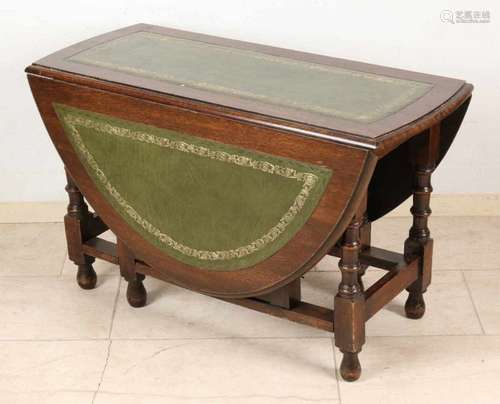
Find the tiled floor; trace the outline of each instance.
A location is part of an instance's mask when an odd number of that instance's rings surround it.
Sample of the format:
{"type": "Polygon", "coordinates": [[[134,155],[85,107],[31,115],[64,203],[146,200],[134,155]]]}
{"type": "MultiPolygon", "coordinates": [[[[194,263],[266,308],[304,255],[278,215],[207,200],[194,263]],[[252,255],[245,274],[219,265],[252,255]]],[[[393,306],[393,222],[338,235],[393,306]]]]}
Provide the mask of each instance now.
{"type": "MultiPolygon", "coordinates": [[[[149,293],[149,306],[133,310],[124,299],[124,286],[115,267],[102,262],[95,264],[99,277],[98,287],[90,291],[81,290],[74,281],[75,267],[66,259],[63,227],[61,223],[0,224],[0,404],[66,404],[253,403],[377,403],[475,404],[500,403],[500,270],[496,247],[500,244],[500,217],[433,217],[431,224],[436,245],[433,284],[426,295],[427,313],[421,321],[408,320],[403,315],[404,294],[397,298],[367,324],[368,339],[361,356],[363,375],[359,382],[348,384],[339,379],[333,370],[341,360],[328,333],[273,318],[203,296],[148,278],[145,283],[149,293]]],[[[331,307],[339,279],[335,258],[327,258],[305,277],[303,285],[304,300],[331,307]]],[[[375,223],[373,244],[401,251],[401,241],[406,235],[410,218],[394,217],[375,223]]],[[[380,276],[380,271],[370,269],[365,278],[369,284],[380,276]]]]}

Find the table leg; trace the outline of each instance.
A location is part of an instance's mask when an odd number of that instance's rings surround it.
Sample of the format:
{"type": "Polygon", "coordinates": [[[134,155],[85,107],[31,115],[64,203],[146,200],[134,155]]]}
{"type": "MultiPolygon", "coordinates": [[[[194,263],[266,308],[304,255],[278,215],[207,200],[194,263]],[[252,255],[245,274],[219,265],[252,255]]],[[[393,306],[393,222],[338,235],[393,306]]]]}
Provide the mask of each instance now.
{"type": "MultiPolygon", "coordinates": [[[[362,224],[360,228],[360,235],[361,251],[369,248],[371,244],[371,224],[368,218],[366,210],[363,215],[362,224]]],[[[365,264],[361,264],[358,279],[358,281],[364,291],[364,286],[362,277],[363,277],[368,267],[369,266],[365,264]]]]}
{"type": "Polygon", "coordinates": [[[431,214],[430,203],[430,198],[432,190],[431,181],[431,175],[436,165],[439,143],[439,124],[430,129],[427,135],[423,136],[420,144],[416,145],[417,149],[415,154],[416,158],[414,183],[413,204],[411,211],[413,218],[413,223],[409,233],[409,238],[405,241],[404,252],[405,256],[409,258],[417,256],[420,258],[419,267],[419,276],[417,280],[407,288],[409,295],[405,305],[406,317],[413,319],[419,319],[425,314],[425,303],[423,298],[423,294],[431,282],[432,262],[432,253],[433,241],[430,237],[430,231],[428,227],[428,219],[431,214]]]}
{"type": "Polygon", "coordinates": [[[139,308],[145,306],[147,301],[147,292],[143,284],[145,277],[143,274],[136,272],[136,266],[135,257],[132,251],[119,239],[117,240],[118,252],[118,256],[121,275],[123,276],[128,283],[126,296],[129,304],[133,307],[139,308]]]}
{"type": "Polygon", "coordinates": [[[126,294],[128,303],[133,307],[137,308],[145,306],[147,301],[147,292],[143,284],[143,281],[146,277],[142,274],[137,273],[134,278],[128,281],[127,292],[126,294]]]}
{"type": "Polygon", "coordinates": [[[360,230],[363,220],[365,208],[361,214],[356,214],[345,232],[341,246],[341,258],[339,262],[339,267],[342,273],[342,279],[335,299],[334,314],[335,344],[344,355],[340,366],[341,377],[347,381],[356,381],[361,375],[361,366],[357,356],[365,341],[365,298],[362,284],[359,282],[362,269],[359,259],[359,253],[361,249],[360,230]]]}
{"type": "Polygon", "coordinates": [[[67,213],[64,218],[65,228],[68,250],[68,256],[78,267],[76,279],[79,286],[84,289],[93,289],[96,285],[97,277],[92,265],[96,258],[88,256],[83,253],[83,240],[86,227],[90,218],[88,207],[84,200],[83,196],[68,172],[66,172],[67,182],[65,189],[68,194],[69,202],[67,209],[67,213]]]}

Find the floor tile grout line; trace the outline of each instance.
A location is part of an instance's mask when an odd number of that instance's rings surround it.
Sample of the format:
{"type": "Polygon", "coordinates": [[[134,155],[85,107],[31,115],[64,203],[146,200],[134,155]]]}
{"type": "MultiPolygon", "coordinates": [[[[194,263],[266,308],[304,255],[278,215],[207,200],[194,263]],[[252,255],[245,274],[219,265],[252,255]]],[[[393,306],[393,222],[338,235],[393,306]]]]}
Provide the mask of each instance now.
{"type": "MultiPolygon", "coordinates": [[[[47,275],[0,275],[0,280],[3,279],[64,279],[67,277],[72,276],[76,276],[76,265],[75,268],[75,273],[68,274],[64,274],[60,275],[61,274],[47,275]]],[[[103,274],[99,275],[100,277],[107,278],[116,277],[120,275],[117,273],[115,274],[109,273],[107,274],[103,274]]]]}
{"type": "Polygon", "coordinates": [[[304,397],[297,395],[281,395],[277,396],[269,394],[253,394],[231,395],[226,395],[194,396],[176,395],[166,394],[144,393],[131,392],[133,393],[125,392],[121,392],[105,390],[102,390],[98,392],[105,395],[124,396],[133,396],[163,398],[175,399],[175,402],[180,402],[187,399],[193,400],[202,400],[231,399],[236,400],[244,398],[263,398],[270,399],[268,398],[277,399],[298,399],[302,402],[306,401],[309,402],[321,402],[335,400],[335,403],[338,403],[338,400],[331,397],[320,397],[318,398],[304,397]]]}
{"type": "MultiPolygon", "coordinates": [[[[0,279],[34,279],[38,278],[43,279],[59,278],[63,278],[70,275],[65,275],[63,270],[63,274],[41,275],[37,274],[29,275],[4,275],[0,274],[0,279]]],[[[435,270],[433,271],[436,273],[465,272],[468,273],[491,272],[499,272],[500,268],[490,268],[486,269],[457,269],[435,270]]],[[[306,276],[311,273],[329,273],[340,274],[340,272],[336,270],[311,270],[304,275],[306,276]]],[[[118,272],[99,275],[102,277],[112,277],[119,276],[118,272]]],[[[381,269],[379,270],[372,270],[374,269],[368,271],[368,273],[378,271],[376,272],[386,273],[386,271],[381,269]]],[[[180,289],[187,290],[184,287],[180,289]]],[[[64,264],[62,269],[64,270],[64,264]]]]}
{"type": "Polygon", "coordinates": [[[500,269],[500,268],[486,268],[482,269],[451,269],[437,270],[437,272],[447,272],[458,271],[474,273],[477,272],[492,272],[499,271],[500,269]]]}
{"type": "Polygon", "coordinates": [[[330,337],[330,343],[331,343],[333,359],[334,367],[333,371],[336,382],[337,389],[338,395],[338,400],[339,404],[342,404],[341,390],[340,386],[340,382],[338,377],[337,368],[337,364],[335,352],[335,348],[334,337],[330,337]]]}
{"type": "Polygon", "coordinates": [[[116,293],[114,300],[113,311],[112,311],[110,327],[108,335],[108,339],[112,340],[111,339],[114,322],[116,311],[117,311],[118,301],[120,295],[120,291],[122,279],[121,275],[119,278],[118,285],[116,293]]]}
{"type": "Polygon", "coordinates": [[[484,327],[478,311],[477,306],[474,299],[464,271],[462,271],[462,277],[466,288],[473,307],[475,313],[481,329],[484,336],[485,335],[486,335],[485,329],[484,327]]]}
{"type": "MultiPolygon", "coordinates": [[[[185,399],[199,399],[204,400],[211,399],[226,398],[230,399],[232,398],[236,399],[245,398],[274,398],[278,399],[289,398],[297,398],[302,399],[302,397],[294,396],[277,396],[258,394],[253,394],[233,396],[229,395],[211,396],[194,397],[174,395],[146,393],[146,394],[134,392],[122,392],[105,390],[101,390],[97,393],[116,396],[133,396],[163,398],[174,398],[182,400],[185,399]]],[[[84,390],[62,389],[50,389],[48,390],[30,390],[31,393],[95,393],[95,390],[84,390]]],[[[332,400],[332,397],[318,398],[309,398],[307,397],[303,399],[310,402],[332,400]]],[[[0,390],[0,393],[21,394],[26,393],[23,391],[0,390]]],[[[335,399],[335,404],[339,401],[335,399]]]]}
{"type": "MultiPolygon", "coordinates": [[[[0,225],[6,225],[39,224],[55,224],[64,223],[64,220],[30,220],[26,221],[0,221],[0,225]]],[[[454,215],[447,215],[433,214],[431,218],[456,218],[454,217],[463,218],[481,218],[500,217],[500,214],[490,214],[486,215],[482,214],[481,215],[475,214],[466,214],[462,215],[458,214],[454,215]]],[[[388,215],[384,216],[384,220],[399,219],[411,219],[412,215],[408,213],[404,215],[388,215]]],[[[65,212],[65,208],[61,213],[60,216],[64,216],[65,212]]],[[[0,211],[1,209],[1,203],[0,205],[0,211]]]]}
{"type": "Polygon", "coordinates": [[[78,389],[50,389],[46,390],[42,389],[31,389],[28,391],[24,391],[6,390],[0,389],[0,393],[20,394],[27,393],[92,393],[96,392],[94,390],[78,389]]]}
{"type": "MultiPolygon", "coordinates": [[[[63,265],[62,273],[55,274],[49,275],[41,275],[37,274],[29,275],[8,275],[0,274],[0,279],[13,279],[18,278],[22,279],[39,278],[49,279],[54,278],[63,278],[70,275],[64,275],[64,263],[63,265]]],[[[440,273],[461,272],[475,273],[484,272],[499,272],[500,268],[485,268],[483,269],[435,269],[432,271],[440,273]]],[[[330,269],[325,271],[313,270],[308,271],[305,275],[306,276],[311,273],[330,273],[339,274],[341,273],[337,270],[330,269]]],[[[382,269],[372,268],[367,272],[378,272],[385,273],[388,272],[382,269]]],[[[119,276],[118,273],[101,274],[100,276],[105,277],[119,276]]],[[[180,288],[184,290],[189,290],[184,288],[180,288]]]]}
{"type": "MultiPolygon", "coordinates": [[[[199,337],[145,338],[109,338],[105,337],[101,338],[78,338],[56,339],[0,339],[0,343],[38,343],[42,342],[47,343],[54,342],[58,343],[71,342],[100,342],[112,340],[114,341],[145,342],[176,341],[219,341],[242,340],[323,340],[333,338],[330,336],[280,336],[274,337],[253,336],[249,337],[199,337]]],[[[459,338],[482,337],[488,338],[493,337],[500,337],[500,333],[492,334],[475,333],[477,334],[438,334],[416,335],[367,335],[367,339],[394,338],[392,339],[417,338],[459,338]]]]}
{"type": "Polygon", "coordinates": [[[92,399],[91,404],[94,404],[96,398],[99,391],[100,391],[100,387],[103,381],[105,372],[107,368],[109,362],[111,351],[111,346],[113,341],[110,338],[108,343],[106,357],[105,361],[100,377],[100,379],[98,383],[97,388],[94,393],[92,399]]]}
{"type": "Polygon", "coordinates": [[[64,255],[64,256],[60,272],[59,273],[59,278],[63,278],[63,276],[66,260],[69,259],[67,251],[66,251],[64,255]]]}
{"type": "Polygon", "coordinates": [[[21,225],[25,224],[29,225],[38,224],[62,224],[65,222],[63,221],[28,221],[24,222],[0,222],[0,225],[21,225]]]}
{"type": "Polygon", "coordinates": [[[138,342],[184,341],[219,341],[242,340],[296,340],[300,339],[307,340],[325,340],[332,337],[328,336],[279,336],[275,337],[257,336],[253,336],[249,337],[176,337],[168,338],[170,337],[158,338],[111,338],[106,337],[98,338],[66,338],[52,339],[48,338],[44,339],[0,339],[0,343],[27,343],[44,342],[48,343],[53,342],[59,343],[70,342],[102,342],[111,340],[115,341],[138,342]]]}

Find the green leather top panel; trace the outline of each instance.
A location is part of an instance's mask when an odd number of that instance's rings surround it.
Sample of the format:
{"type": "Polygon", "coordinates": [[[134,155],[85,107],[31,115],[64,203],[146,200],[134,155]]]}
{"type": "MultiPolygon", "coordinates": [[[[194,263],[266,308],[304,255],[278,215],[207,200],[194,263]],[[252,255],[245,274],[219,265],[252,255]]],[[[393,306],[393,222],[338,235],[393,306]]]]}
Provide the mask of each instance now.
{"type": "Polygon", "coordinates": [[[432,84],[350,70],[251,51],[147,32],[136,32],[88,49],[66,59],[72,62],[101,67],[134,75],[220,93],[232,95],[276,105],[308,111],[362,123],[375,122],[400,110],[424,95],[432,88],[432,84]]]}
{"type": "Polygon", "coordinates": [[[86,170],[99,190],[120,216],[144,238],[170,256],[186,264],[213,270],[234,270],[251,266],[269,257],[285,245],[305,223],[313,212],[325,190],[331,175],[331,169],[240,148],[172,131],[65,106],[53,104],[67,135],[86,170]]]}

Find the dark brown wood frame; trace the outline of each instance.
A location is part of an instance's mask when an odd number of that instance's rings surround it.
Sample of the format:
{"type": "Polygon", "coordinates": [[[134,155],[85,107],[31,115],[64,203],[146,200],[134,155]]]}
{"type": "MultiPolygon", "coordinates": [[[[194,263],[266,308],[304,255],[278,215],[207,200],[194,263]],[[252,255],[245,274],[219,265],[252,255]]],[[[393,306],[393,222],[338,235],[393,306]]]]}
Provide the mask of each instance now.
{"type": "Polygon", "coordinates": [[[142,280],[148,275],[258,311],[335,333],[335,345],[344,353],[339,373],[347,381],[357,380],[361,372],[358,355],[365,341],[365,323],[405,288],[410,293],[404,309],[408,318],[418,319],[426,312],[423,295],[431,281],[432,243],[427,223],[430,213],[431,175],[449,148],[465,114],[471,97],[472,86],[460,80],[422,74],[181,31],[139,24],[82,42],[42,59],[27,68],[30,85],[44,122],[67,170],[69,203],[65,221],[69,258],[78,266],[77,281],[83,289],[93,289],[97,283],[92,264],[96,258],[119,265],[121,275],[128,281],[127,298],[132,307],[143,307],[148,299],[142,280]],[[337,168],[338,178],[331,181],[315,212],[293,239],[264,265],[234,273],[194,273],[148,246],[113,210],[99,194],[67,139],[51,104],[55,102],[62,102],[76,107],[149,124],[187,132],[195,136],[232,143],[241,147],[337,168]],[[94,45],[138,31],[148,31],[328,65],[433,84],[433,89],[413,104],[390,116],[372,124],[362,124],[195,89],[70,62],[66,58],[94,45]],[[300,277],[327,254],[340,257],[339,267],[342,275],[333,310],[301,301],[300,277]],[[371,223],[398,205],[413,193],[413,223],[402,255],[372,246],[370,238],[371,223]],[[388,272],[365,291],[362,277],[368,265],[383,269],[388,272]],[[119,237],[116,244],[98,237],[109,228],[119,237]],[[285,147],[270,146],[268,139],[276,136],[285,147]],[[394,185],[394,191],[388,194],[379,185],[384,182],[394,185]],[[89,211],[85,198],[102,217],[89,211]],[[288,268],[290,261],[300,262],[292,270],[288,268]],[[253,275],[255,284],[253,289],[247,287],[253,275]],[[405,166],[401,173],[393,168],[405,166]]]}

